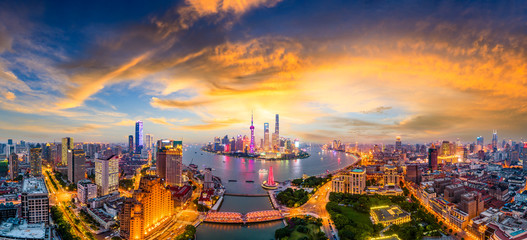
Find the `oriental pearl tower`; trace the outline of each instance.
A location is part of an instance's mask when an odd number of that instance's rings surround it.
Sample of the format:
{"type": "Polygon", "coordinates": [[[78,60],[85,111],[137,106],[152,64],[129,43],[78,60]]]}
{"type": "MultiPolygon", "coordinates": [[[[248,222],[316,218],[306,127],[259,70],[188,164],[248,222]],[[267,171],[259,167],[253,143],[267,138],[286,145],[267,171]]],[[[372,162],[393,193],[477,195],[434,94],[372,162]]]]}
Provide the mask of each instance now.
{"type": "Polygon", "coordinates": [[[251,134],[250,151],[251,154],[254,154],[255,139],[254,134],[253,117],[253,113],[251,113],[251,127],[250,125],[251,134]]]}

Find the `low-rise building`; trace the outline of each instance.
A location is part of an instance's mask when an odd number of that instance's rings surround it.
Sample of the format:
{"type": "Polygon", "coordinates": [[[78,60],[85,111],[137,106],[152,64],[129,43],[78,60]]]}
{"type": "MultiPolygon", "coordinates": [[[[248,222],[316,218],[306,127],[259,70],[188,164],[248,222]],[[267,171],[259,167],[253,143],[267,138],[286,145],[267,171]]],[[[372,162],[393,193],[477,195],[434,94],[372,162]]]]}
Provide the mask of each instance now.
{"type": "Polygon", "coordinates": [[[332,180],[332,191],[337,192],[355,194],[361,194],[365,193],[366,187],[366,171],[362,169],[354,169],[344,174],[337,177],[332,180]]]}
{"type": "Polygon", "coordinates": [[[411,220],[410,213],[407,212],[401,209],[399,206],[394,205],[392,206],[386,206],[372,207],[370,210],[370,214],[375,224],[382,224],[383,226],[387,226],[393,224],[400,224],[408,222],[411,220]]]}
{"type": "Polygon", "coordinates": [[[89,199],[96,198],[97,196],[97,185],[93,183],[89,180],[82,180],[78,182],[77,187],[77,197],[80,202],[84,204],[87,204],[89,199]]]}
{"type": "Polygon", "coordinates": [[[50,240],[50,232],[49,228],[44,223],[34,224],[28,224],[26,220],[15,218],[10,218],[0,224],[0,239],[5,240],[50,240]]]}

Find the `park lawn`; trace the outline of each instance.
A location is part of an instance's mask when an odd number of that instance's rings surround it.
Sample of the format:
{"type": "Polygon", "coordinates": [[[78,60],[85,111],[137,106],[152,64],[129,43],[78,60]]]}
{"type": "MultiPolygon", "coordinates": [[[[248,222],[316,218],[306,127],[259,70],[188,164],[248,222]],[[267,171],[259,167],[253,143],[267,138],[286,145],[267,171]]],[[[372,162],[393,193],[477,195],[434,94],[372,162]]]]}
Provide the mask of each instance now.
{"type": "Polygon", "coordinates": [[[343,215],[347,217],[357,223],[361,223],[367,225],[369,225],[373,227],[373,223],[371,222],[369,214],[363,213],[358,212],[351,208],[352,207],[339,206],[340,210],[341,210],[343,215]]]}
{"type": "Polygon", "coordinates": [[[299,232],[295,229],[296,230],[291,233],[289,240],[296,240],[304,238],[302,237],[307,237],[310,239],[315,239],[316,233],[321,230],[320,229],[319,227],[313,224],[308,224],[307,227],[309,230],[309,232],[307,234],[299,232]]]}

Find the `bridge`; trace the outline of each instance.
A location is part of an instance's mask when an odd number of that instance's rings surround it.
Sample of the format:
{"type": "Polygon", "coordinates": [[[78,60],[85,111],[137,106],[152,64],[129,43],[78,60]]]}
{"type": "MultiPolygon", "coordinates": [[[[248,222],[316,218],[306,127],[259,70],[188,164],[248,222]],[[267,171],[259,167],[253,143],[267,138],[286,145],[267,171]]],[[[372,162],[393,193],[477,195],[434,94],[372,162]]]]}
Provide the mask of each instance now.
{"type": "Polygon", "coordinates": [[[225,192],[224,195],[227,196],[233,196],[250,197],[265,197],[269,195],[267,194],[245,194],[229,193],[225,192]]]}
{"type": "Polygon", "coordinates": [[[260,211],[250,212],[245,215],[237,212],[209,212],[203,221],[213,223],[226,223],[239,224],[254,223],[271,221],[283,219],[283,215],[277,210],[267,210],[265,211],[260,211]]]}

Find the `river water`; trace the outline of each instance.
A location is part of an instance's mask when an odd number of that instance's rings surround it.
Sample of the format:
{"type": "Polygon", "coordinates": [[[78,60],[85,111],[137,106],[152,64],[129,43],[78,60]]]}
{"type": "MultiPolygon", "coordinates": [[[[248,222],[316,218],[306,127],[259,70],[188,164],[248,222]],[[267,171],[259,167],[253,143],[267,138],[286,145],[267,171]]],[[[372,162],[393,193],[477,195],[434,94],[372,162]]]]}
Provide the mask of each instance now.
{"type": "MultiPolygon", "coordinates": [[[[184,149],[183,163],[187,165],[191,163],[197,164],[200,170],[206,167],[213,168],[213,175],[220,177],[228,193],[249,194],[260,194],[267,193],[259,186],[269,175],[260,169],[268,170],[272,165],[275,181],[285,181],[290,179],[301,178],[303,174],[310,175],[315,175],[345,167],[355,162],[356,157],[341,152],[331,151],[324,151],[318,146],[309,147],[305,149],[310,155],[307,159],[270,161],[232,157],[200,151],[201,145],[190,145],[184,149]]],[[[271,223],[253,224],[247,226],[220,224],[201,224],[196,231],[198,240],[239,239],[251,239],[260,240],[274,239],[274,231],[284,226],[281,221],[269,222],[271,223]]],[[[251,211],[270,210],[272,206],[267,197],[242,197],[226,196],[219,211],[224,211],[246,213],[251,211]]]]}

